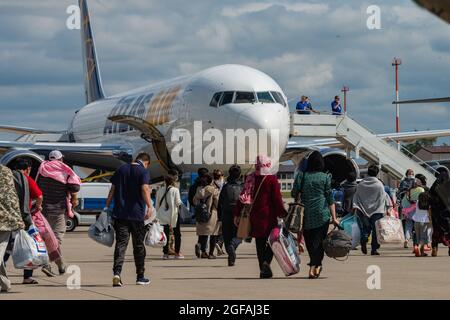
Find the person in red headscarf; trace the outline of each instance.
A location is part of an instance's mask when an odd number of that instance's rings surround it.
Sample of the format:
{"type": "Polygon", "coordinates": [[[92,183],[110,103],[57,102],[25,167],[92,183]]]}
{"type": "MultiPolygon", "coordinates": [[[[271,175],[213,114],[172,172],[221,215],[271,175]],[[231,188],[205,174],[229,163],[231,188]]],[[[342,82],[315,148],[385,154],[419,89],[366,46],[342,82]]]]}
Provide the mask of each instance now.
{"type": "Polygon", "coordinates": [[[233,213],[235,223],[237,227],[241,211],[245,205],[252,205],[250,213],[251,235],[256,241],[256,247],[260,270],[260,278],[271,278],[273,275],[270,266],[273,257],[273,253],[267,241],[272,229],[277,226],[278,222],[277,217],[284,217],[287,215],[282,198],[279,183],[277,178],[274,174],[270,158],[264,155],[257,156],[256,167],[256,171],[248,176],[238,202],[235,207],[233,213]]]}

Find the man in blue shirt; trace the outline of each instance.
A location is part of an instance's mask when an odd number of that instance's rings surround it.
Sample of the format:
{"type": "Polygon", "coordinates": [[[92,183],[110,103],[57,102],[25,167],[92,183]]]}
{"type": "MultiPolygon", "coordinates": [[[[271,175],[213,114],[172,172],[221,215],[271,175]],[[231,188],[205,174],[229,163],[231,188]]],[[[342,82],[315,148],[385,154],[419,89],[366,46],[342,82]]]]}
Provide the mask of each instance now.
{"type": "Polygon", "coordinates": [[[342,108],[340,104],[340,100],[339,96],[335,96],[335,98],[333,102],[331,103],[332,113],[334,115],[341,115],[342,113],[342,108]]]}
{"type": "Polygon", "coordinates": [[[301,95],[301,101],[298,102],[296,106],[296,110],[297,114],[311,114],[311,112],[317,113],[312,107],[308,97],[303,95],[302,97],[301,95]]]}
{"type": "Polygon", "coordinates": [[[150,177],[147,169],[150,163],[150,156],[145,153],[140,153],[134,162],[120,166],[110,180],[112,185],[106,204],[105,209],[109,208],[110,204],[114,198],[114,206],[112,216],[114,220],[114,227],[116,235],[116,243],[114,255],[113,278],[113,287],[120,287],[123,285],[120,276],[125,257],[125,254],[131,234],[133,247],[133,251],[137,276],[136,285],[146,285],[150,283],[150,280],[145,278],[144,274],[145,270],[145,261],[146,253],[144,242],[146,231],[144,221],[151,218],[153,214],[153,207],[150,196],[150,177]]]}

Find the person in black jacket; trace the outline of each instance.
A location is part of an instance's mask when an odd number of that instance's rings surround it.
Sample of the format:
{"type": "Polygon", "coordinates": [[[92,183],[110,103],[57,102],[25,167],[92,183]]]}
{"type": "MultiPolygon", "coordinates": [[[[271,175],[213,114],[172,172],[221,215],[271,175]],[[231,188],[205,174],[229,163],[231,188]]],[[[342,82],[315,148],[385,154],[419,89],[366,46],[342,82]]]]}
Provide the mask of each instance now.
{"type": "MultiPolygon", "coordinates": [[[[200,181],[202,177],[209,173],[209,170],[206,168],[199,168],[197,172],[198,173],[198,177],[190,187],[188,193],[188,201],[190,206],[191,212],[192,213],[195,207],[194,200],[195,195],[197,191],[197,189],[200,185],[200,181]]],[[[199,236],[197,244],[195,246],[195,253],[198,259],[201,255],[201,251],[200,238],[199,236]]]]}
{"type": "Polygon", "coordinates": [[[344,194],[344,199],[342,204],[343,216],[348,215],[346,214],[352,213],[353,209],[353,198],[356,191],[357,185],[356,181],[357,175],[356,177],[356,172],[349,172],[347,175],[346,180],[342,185],[343,190],[344,194]]]}
{"type": "Polygon", "coordinates": [[[444,168],[438,168],[435,174],[437,179],[432,186],[429,193],[431,198],[430,200],[431,204],[431,217],[433,229],[432,240],[432,256],[436,257],[438,253],[438,246],[440,242],[449,248],[448,253],[450,257],[450,212],[447,208],[445,204],[440,197],[436,189],[441,185],[448,182],[449,178],[449,172],[444,168]]]}
{"type": "Polygon", "coordinates": [[[241,244],[241,240],[236,237],[237,233],[237,228],[233,222],[233,210],[238,200],[243,187],[242,182],[239,180],[241,176],[241,168],[234,164],[229,170],[229,176],[226,183],[223,187],[220,194],[218,206],[218,217],[222,224],[222,234],[225,246],[225,249],[228,255],[228,266],[234,266],[236,258],[236,249],[241,244]]]}

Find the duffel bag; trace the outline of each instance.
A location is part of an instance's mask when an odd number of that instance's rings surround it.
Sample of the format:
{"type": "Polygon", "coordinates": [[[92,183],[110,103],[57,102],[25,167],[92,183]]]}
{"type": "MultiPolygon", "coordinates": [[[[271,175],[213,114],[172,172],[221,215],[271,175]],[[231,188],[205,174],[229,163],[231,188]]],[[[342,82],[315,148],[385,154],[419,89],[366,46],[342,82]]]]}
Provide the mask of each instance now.
{"type": "Polygon", "coordinates": [[[325,252],[328,257],[333,258],[339,260],[336,258],[344,258],[342,257],[348,258],[349,253],[352,247],[352,238],[344,231],[342,227],[339,226],[329,233],[326,238],[323,242],[323,247],[325,252]]]}

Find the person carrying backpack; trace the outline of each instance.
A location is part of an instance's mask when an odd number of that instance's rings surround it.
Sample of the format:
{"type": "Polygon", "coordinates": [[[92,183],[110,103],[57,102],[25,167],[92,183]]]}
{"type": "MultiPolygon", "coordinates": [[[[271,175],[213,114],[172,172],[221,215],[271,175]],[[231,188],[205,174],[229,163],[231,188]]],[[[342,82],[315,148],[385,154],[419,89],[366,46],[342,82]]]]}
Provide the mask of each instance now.
{"type": "Polygon", "coordinates": [[[243,240],[237,238],[237,229],[233,222],[233,210],[238,200],[243,187],[242,183],[239,180],[241,176],[241,168],[237,165],[233,165],[229,170],[229,175],[226,183],[223,187],[219,197],[218,208],[218,217],[222,224],[222,234],[226,251],[228,255],[228,266],[234,266],[236,258],[236,250],[243,240]]]}
{"type": "Polygon", "coordinates": [[[199,236],[199,242],[201,253],[200,258],[216,259],[214,252],[220,225],[217,212],[218,205],[219,191],[213,184],[213,177],[210,173],[203,175],[200,179],[200,183],[193,200],[195,207],[197,223],[196,226],[197,235],[199,236]],[[208,239],[209,237],[209,254],[205,251],[207,250],[208,239]]]}
{"type": "MultiPolygon", "coordinates": [[[[198,176],[194,182],[190,187],[188,193],[188,200],[192,214],[194,211],[195,206],[194,202],[194,198],[197,191],[197,189],[200,185],[200,179],[206,174],[210,171],[206,168],[199,168],[197,172],[198,176]]],[[[201,252],[200,237],[198,237],[198,240],[195,246],[195,254],[199,259],[201,256],[201,252]]]]}
{"type": "MultiPolygon", "coordinates": [[[[170,239],[170,234],[173,233],[175,245],[175,259],[184,259],[184,256],[180,253],[181,245],[180,218],[179,220],[179,207],[182,203],[179,190],[175,185],[177,179],[177,175],[170,174],[165,177],[165,185],[158,189],[156,196],[156,204],[157,218],[164,229],[167,239],[170,239]]],[[[163,249],[163,259],[165,260],[169,259],[169,240],[163,249]]]]}

